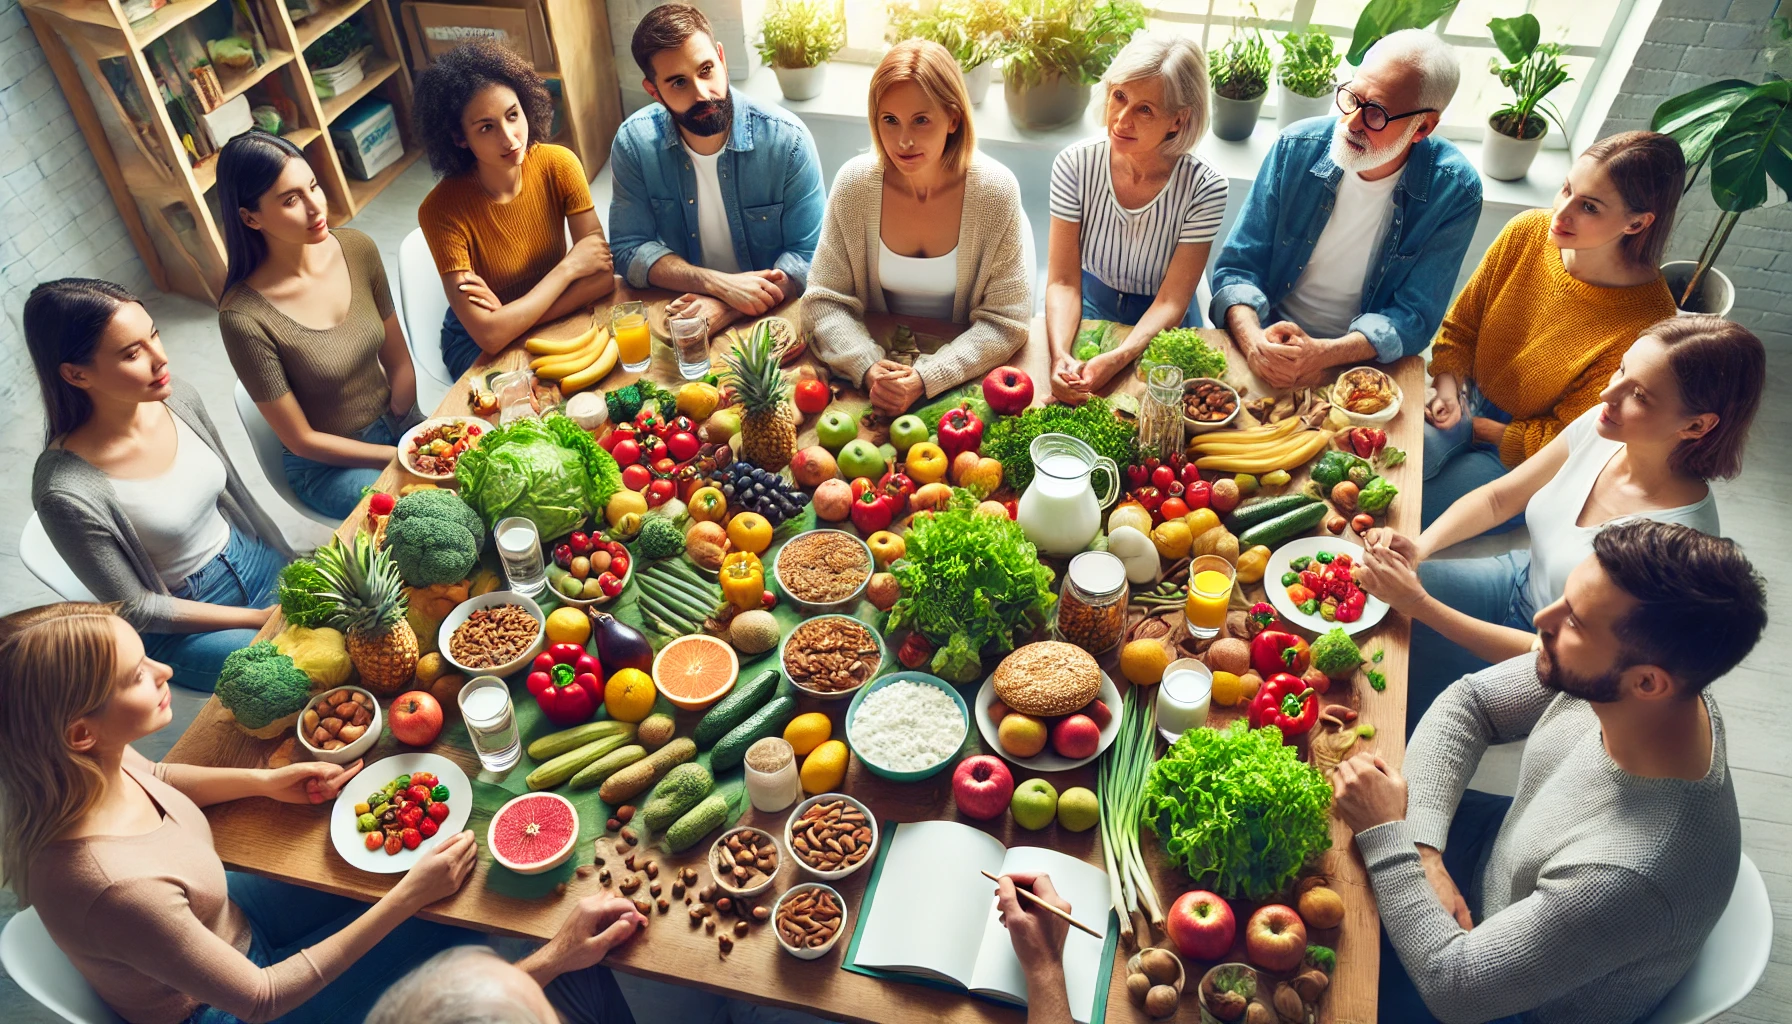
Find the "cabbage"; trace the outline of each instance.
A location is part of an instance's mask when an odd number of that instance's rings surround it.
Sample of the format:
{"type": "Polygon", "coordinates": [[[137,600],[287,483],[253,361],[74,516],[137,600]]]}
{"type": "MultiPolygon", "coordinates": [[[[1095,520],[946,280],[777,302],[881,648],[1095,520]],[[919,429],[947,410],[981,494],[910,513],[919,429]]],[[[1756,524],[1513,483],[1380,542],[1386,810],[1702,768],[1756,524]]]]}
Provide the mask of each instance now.
{"type": "Polygon", "coordinates": [[[620,471],[616,461],[593,440],[592,436],[563,415],[554,413],[541,420],[526,418],[489,430],[457,460],[455,475],[461,496],[492,529],[505,517],[520,516],[533,521],[543,541],[563,538],[604,507],[620,487],[620,471]]]}

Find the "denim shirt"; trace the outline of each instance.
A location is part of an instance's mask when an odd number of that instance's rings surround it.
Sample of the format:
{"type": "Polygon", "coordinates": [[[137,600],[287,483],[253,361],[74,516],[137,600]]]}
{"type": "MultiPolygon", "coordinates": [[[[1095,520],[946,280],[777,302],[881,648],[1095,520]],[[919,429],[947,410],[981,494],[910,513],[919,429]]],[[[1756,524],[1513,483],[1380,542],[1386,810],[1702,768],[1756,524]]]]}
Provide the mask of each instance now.
{"type": "MultiPolygon", "coordinates": [[[[819,237],[825,206],[818,156],[810,134],[799,120],[784,111],[759,107],[736,88],[733,94],[734,120],[716,168],[737,262],[743,270],[781,269],[803,288],[819,237]]],[[[608,230],[616,267],[633,288],[647,287],[650,266],[670,252],[699,267],[703,253],[699,234],[695,172],[672,115],[655,102],[629,116],[619,128],[612,145],[613,192],[608,230]]]]}
{"type": "MultiPolygon", "coordinates": [[[[1383,363],[1422,352],[1434,338],[1450,301],[1461,264],[1477,224],[1482,200],[1481,176],[1454,145],[1432,135],[1413,146],[1392,197],[1393,216],[1380,250],[1365,279],[1361,310],[1349,326],[1366,337],[1383,363]]],[[[1210,319],[1222,326],[1232,305],[1250,305],[1264,324],[1299,279],[1332,212],[1343,170],[1328,156],[1335,118],[1329,116],[1301,121],[1280,135],[1262,165],[1228,240],[1213,264],[1210,319]]]]}

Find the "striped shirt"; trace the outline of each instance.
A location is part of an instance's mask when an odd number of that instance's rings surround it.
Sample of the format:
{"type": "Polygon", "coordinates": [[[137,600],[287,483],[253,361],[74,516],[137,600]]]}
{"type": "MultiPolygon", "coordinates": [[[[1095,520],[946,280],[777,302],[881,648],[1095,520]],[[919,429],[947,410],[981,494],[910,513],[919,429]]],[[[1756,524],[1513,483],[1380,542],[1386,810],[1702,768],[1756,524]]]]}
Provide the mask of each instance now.
{"type": "Polygon", "coordinates": [[[1178,244],[1210,242],[1216,235],[1226,210],[1228,179],[1189,153],[1180,157],[1160,193],[1142,208],[1131,210],[1121,207],[1112,184],[1108,140],[1104,136],[1067,146],[1055,159],[1051,179],[1050,212],[1053,217],[1082,225],[1080,233],[1082,268],[1119,292],[1141,295],[1156,295],[1178,244]]]}

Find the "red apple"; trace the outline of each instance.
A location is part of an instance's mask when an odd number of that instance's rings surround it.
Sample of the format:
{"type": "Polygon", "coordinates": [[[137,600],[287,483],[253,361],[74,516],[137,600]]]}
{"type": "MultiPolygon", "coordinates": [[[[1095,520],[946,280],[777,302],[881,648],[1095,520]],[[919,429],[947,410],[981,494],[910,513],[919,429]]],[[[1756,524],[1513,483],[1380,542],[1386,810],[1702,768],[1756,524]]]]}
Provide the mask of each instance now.
{"type": "Polygon", "coordinates": [[[1008,810],[1014,789],[1014,780],[1006,764],[999,758],[989,755],[973,755],[962,760],[953,773],[953,793],[958,809],[967,817],[979,820],[988,820],[1000,817],[1008,810]]]}
{"type": "Polygon", "coordinates": [[[1001,366],[990,372],[982,381],[982,390],[986,401],[994,412],[1001,415],[1016,415],[1029,406],[1034,396],[1034,385],[1029,376],[1017,367],[1001,366]]]}
{"type": "Polygon", "coordinates": [[[388,711],[392,735],[402,743],[412,746],[427,746],[435,741],[443,726],[443,711],[436,698],[425,691],[408,691],[394,699],[388,711]]]}
{"type": "Polygon", "coordinates": [[[1078,713],[1066,716],[1058,721],[1051,730],[1051,740],[1053,748],[1060,756],[1075,759],[1090,757],[1098,752],[1101,728],[1087,715],[1078,713]]]}
{"type": "Polygon", "coordinates": [[[1280,904],[1268,904],[1259,908],[1248,920],[1245,935],[1245,946],[1248,959],[1253,963],[1271,972],[1287,972],[1296,969],[1302,961],[1307,945],[1306,926],[1293,908],[1280,904]]]}
{"type": "Polygon", "coordinates": [[[1100,729],[1105,729],[1112,718],[1112,711],[1100,699],[1094,699],[1082,709],[1082,713],[1090,717],[1100,729]]]}
{"type": "Polygon", "coordinates": [[[1184,893],[1175,900],[1167,916],[1167,930],[1178,951],[1186,958],[1204,961],[1223,960],[1231,951],[1236,934],[1236,919],[1229,904],[1212,892],[1195,890],[1184,893]]]}

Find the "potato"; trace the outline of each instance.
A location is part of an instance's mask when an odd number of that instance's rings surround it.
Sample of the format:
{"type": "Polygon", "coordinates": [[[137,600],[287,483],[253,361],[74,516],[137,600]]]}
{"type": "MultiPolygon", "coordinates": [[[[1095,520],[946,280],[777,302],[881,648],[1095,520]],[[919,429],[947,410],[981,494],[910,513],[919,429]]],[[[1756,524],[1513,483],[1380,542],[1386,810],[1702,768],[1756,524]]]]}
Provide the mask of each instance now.
{"type": "Polygon", "coordinates": [[[1241,676],[1250,670],[1250,650],[1248,642],[1240,638],[1228,637],[1217,640],[1206,652],[1205,659],[1208,666],[1215,671],[1222,671],[1241,676]]]}

